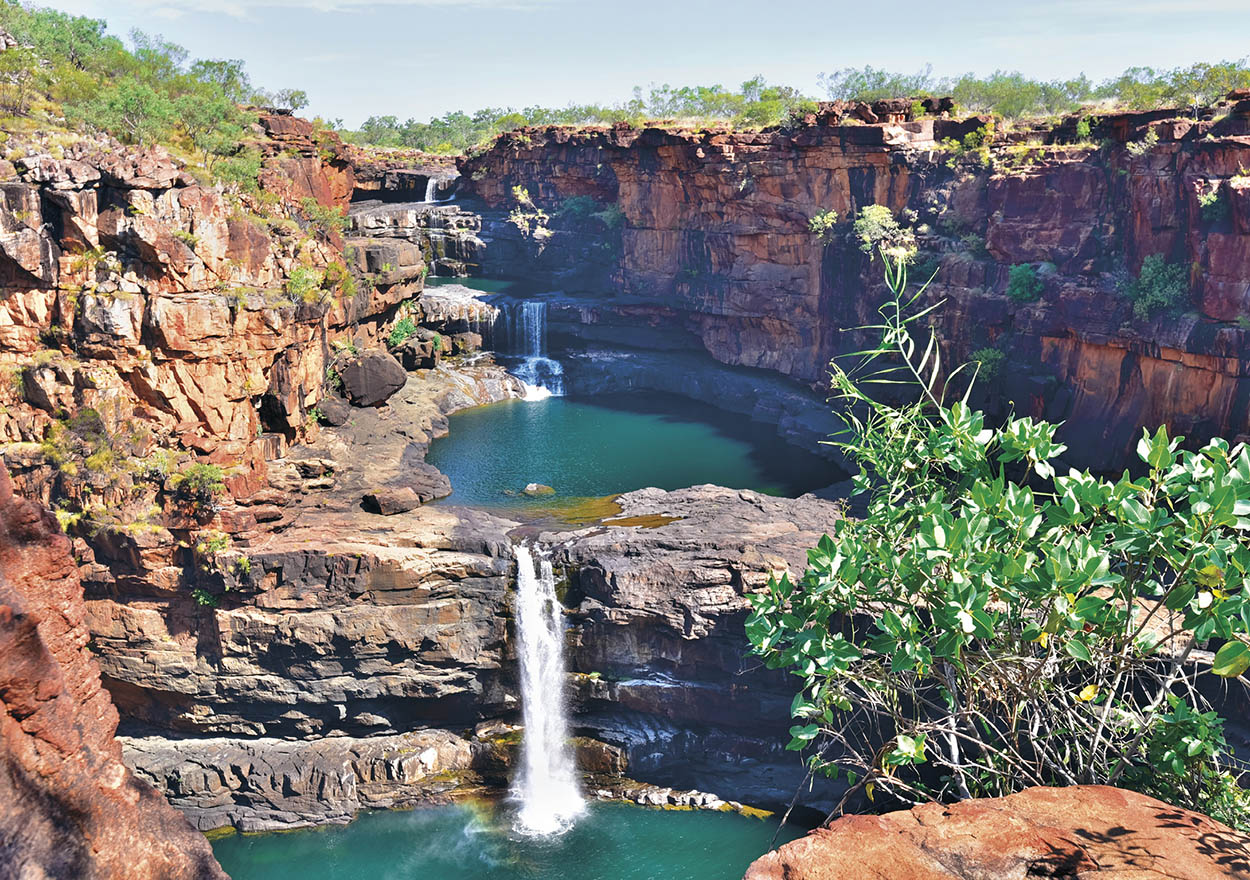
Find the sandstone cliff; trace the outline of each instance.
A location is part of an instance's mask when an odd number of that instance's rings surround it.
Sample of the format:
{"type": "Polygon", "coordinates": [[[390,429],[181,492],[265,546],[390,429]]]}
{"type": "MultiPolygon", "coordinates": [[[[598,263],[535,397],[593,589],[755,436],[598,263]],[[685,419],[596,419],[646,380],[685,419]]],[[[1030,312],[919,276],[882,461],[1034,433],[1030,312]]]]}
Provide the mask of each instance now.
{"type": "Polygon", "coordinates": [[[940,268],[930,299],[947,301],[937,317],[948,361],[962,361],[978,348],[997,347],[1007,355],[1002,374],[984,383],[990,406],[1064,421],[1074,464],[1118,468],[1142,426],[1163,423],[1195,439],[1250,434],[1246,319],[1250,317],[1250,111],[1244,102],[1220,120],[1169,120],[1167,112],[1107,118],[1093,132],[1104,144],[1063,144],[1073,126],[1001,135],[988,169],[979,155],[959,155],[947,146],[987,121],[938,118],[864,124],[832,110],[791,129],[759,132],[547,128],[504,134],[489,151],[461,161],[461,193],[482,203],[484,248],[476,260],[489,271],[516,274],[514,254],[531,254],[530,275],[559,286],[573,302],[566,320],[599,338],[604,326],[619,325],[618,341],[663,330],[666,342],[704,350],[725,363],[763,368],[819,384],[829,359],[861,342],[845,330],[870,322],[882,295],[878,268],[855,246],[847,223],[864,205],[885,204],[917,231],[925,273],[940,268]],[[1137,320],[1116,287],[1152,253],[1190,268],[1192,301],[1183,315],[1137,320]],[[506,221],[518,186],[553,216],[548,233],[535,243],[506,221]],[[1011,266],[1040,265],[1046,287],[1039,303],[1018,303],[1004,295],[1011,266]],[[560,218],[558,209],[576,196],[621,210],[620,226],[560,218]],[[842,230],[827,247],[807,226],[812,216],[837,210],[842,230]],[[1158,145],[1137,155],[1125,147],[1153,130],[1158,145]],[[1214,193],[1221,210],[1204,213],[1198,200],[1214,193]]]}
{"type": "Polygon", "coordinates": [[[121,746],[113,737],[119,716],[101,685],[98,667],[89,649],[90,639],[81,589],[66,539],[47,510],[14,496],[7,471],[0,465],[0,711],[0,874],[9,877],[43,877],[69,880],[225,880],[205,839],[148,784],[134,778],[122,762],[121,746]]]}
{"type": "Polygon", "coordinates": [[[1250,837],[1206,817],[1139,794],[1103,786],[1075,786],[1063,788],[1034,788],[1003,798],[971,800],[948,806],[930,804],[894,813],[844,817],[757,860],[746,873],[746,880],[851,880],[870,876],[882,880],[925,880],[954,877],[1012,880],[1036,877],[1058,877],[1086,880],[1101,878],[1171,878],[1175,880],[1217,880],[1244,877],[1250,872],[1250,837]]]}

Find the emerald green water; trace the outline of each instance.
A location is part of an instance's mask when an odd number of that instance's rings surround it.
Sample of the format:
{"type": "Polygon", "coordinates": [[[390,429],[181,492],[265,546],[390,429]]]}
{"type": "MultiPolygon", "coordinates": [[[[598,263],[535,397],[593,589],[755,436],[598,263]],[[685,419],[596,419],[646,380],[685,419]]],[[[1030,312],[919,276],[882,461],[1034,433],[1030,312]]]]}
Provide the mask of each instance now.
{"type": "Polygon", "coordinates": [[[726,413],[681,397],[649,393],[598,396],[591,400],[554,397],[536,401],[509,401],[461,411],[449,418],[449,435],[433,442],[425,459],[448,476],[454,492],[446,503],[499,507],[550,506],[553,500],[604,496],[646,487],[673,489],[706,483],[773,494],[795,496],[833,483],[838,477],[828,463],[781,440],[744,417],[726,413]],[[515,494],[531,482],[554,487],[557,496],[530,498],[515,494]]]}
{"type": "MultiPolygon", "coordinates": [[[[213,843],[215,854],[233,880],[733,880],[741,877],[751,862],[766,851],[775,831],[775,823],[729,813],[660,811],[617,804],[596,804],[572,830],[555,838],[529,839],[516,836],[490,812],[462,806],[363,815],[350,825],[277,834],[226,837],[213,843]]],[[[799,834],[786,829],[778,842],[786,842],[799,834]]]]}

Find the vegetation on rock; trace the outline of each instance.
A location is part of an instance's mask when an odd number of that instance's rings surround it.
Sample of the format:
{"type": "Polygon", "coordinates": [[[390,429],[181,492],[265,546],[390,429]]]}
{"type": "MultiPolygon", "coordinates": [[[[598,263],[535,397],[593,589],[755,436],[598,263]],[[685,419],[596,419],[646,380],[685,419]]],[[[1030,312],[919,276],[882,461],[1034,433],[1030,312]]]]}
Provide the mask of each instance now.
{"type": "Polygon", "coordinates": [[[1250,668],[1250,452],[1217,438],[1193,453],[1162,428],[1137,443],[1142,472],[1112,481],[1084,472],[1057,473],[1056,425],[1021,417],[994,428],[963,399],[949,402],[948,393],[963,371],[944,372],[935,335],[918,344],[916,335],[934,306],[916,306],[925,289],[909,295],[903,262],[886,257],[886,277],[893,296],[882,309],[881,342],[849,370],[834,362],[831,379],[850,427],[837,444],[861,468],[853,487],[868,500],[864,518],[840,520],[809,554],[809,566],[798,582],[782,576],[755,597],[746,631],[757,654],[802,678],[790,748],[809,749],[810,770],[847,779],[854,793],[912,803],[1006,794],[1031,785],[1106,783],[1130,786],[1242,827],[1250,827],[1250,797],[1237,784],[1219,716],[1207,705],[1198,681],[1207,674],[1233,679],[1250,668]],[[888,403],[873,394],[896,391],[900,383],[915,390],[912,402],[888,403]]]}
{"type": "Polygon", "coordinates": [[[1041,298],[1044,288],[1044,283],[1034,268],[1027,264],[1013,265],[1009,272],[1006,293],[1012,299],[1019,302],[1033,302],[1041,298]]]}
{"type": "Polygon", "coordinates": [[[1133,302],[1134,316],[1140,319],[1147,319],[1164,313],[1178,311],[1187,303],[1189,296],[1189,278],[1187,266],[1167,262],[1162,255],[1153,254],[1144,258],[1138,277],[1125,282],[1122,287],[1123,294],[1133,302]]]}

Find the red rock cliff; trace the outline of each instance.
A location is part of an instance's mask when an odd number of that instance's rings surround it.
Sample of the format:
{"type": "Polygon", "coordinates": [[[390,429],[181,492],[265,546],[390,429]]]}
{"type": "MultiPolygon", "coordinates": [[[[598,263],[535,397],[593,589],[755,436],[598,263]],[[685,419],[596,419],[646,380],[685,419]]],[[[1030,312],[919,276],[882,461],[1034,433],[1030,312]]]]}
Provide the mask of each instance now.
{"type": "Polygon", "coordinates": [[[878,271],[856,247],[847,223],[864,205],[884,204],[915,228],[926,269],[941,268],[931,296],[949,300],[938,318],[950,361],[966,360],[975,349],[996,346],[1008,354],[1004,371],[986,390],[1007,409],[1065,421],[1074,462],[1116,468],[1144,426],[1165,422],[1193,438],[1250,434],[1250,176],[1250,125],[1240,104],[1222,121],[1159,120],[1160,114],[1108,118],[1095,133],[1104,146],[1053,146],[1058,132],[1038,130],[1038,147],[1007,139],[994,149],[993,169],[940,148],[943,138],[960,138],[984,120],[923,119],[904,123],[848,124],[837,114],[820,116],[795,129],[754,133],[549,128],[506,134],[486,153],[461,161],[462,189],[499,211],[511,207],[516,185],[549,210],[575,195],[618,204],[625,217],[612,285],[617,299],[587,310],[587,322],[599,321],[606,310],[653,313],[652,323],[682,324],[717,360],[770,369],[807,381],[821,381],[829,358],[859,345],[845,330],[871,321],[882,294],[878,271]],[[1117,287],[1151,253],[1190,268],[1192,300],[1181,314],[1138,320],[1117,287]],[[1046,287],[1039,303],[1018,303],[1004,295],[1011,266],[1039,263],[1046,287]],[[842,230],[827,248],[807,227],[812,216],[836,209],[842,230]],[[1124,143],[1143,140],[1149,128],[1159,137],[1158,145],[1136,156],[1124,143]],[[1204,214],[1197,199],[1215,192],[1218,210],[1204,214]]]}
{"type": "Polygon", "coordinates": [[[14,497],[7,470],[0,466],[0,833],[0,875],[8,877],[45,877],[60,880],[207,880],[225,878],[205,839],[149,785],[135,779],[123,764],[120,746],[114,738],[118,717],[107,692],[102,689],[98,667],[91,654],[82,592],[67,540],[50,514],[38,505],[14,497]]]}

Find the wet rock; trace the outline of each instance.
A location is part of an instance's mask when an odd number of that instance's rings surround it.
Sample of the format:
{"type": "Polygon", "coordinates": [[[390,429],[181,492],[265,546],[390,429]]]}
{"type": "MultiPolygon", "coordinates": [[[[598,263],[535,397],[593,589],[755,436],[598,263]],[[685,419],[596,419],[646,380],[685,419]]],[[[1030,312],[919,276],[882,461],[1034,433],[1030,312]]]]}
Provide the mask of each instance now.
{"type": "Polygon", "coordinates": [[[872,876],[887,880],[936,880],[953,876],[985,878],[1070,877],[1075,878],[1166,877],[1178,880],[1210,880],[1250,876],[1250,837],[1206,817],[1139,794],[1103,786],[1076,786],[1061,788],[1034,788],[1003,798],[966,801],[949,806],[931,804],[880,816],[846,816],[759,859],[747,870],[747,880],[860,880],[870,865],[872,876]]]}
{"type": "Polygon", "coordinates": [[[390,354],[381,350],[371,350],[352,357],[339,368],[345,394],[353,405],[361,407],[379,406],[403,387],[407,380],[407,375],[402,365],[390,354]]]}
{"type": "Polygon", "coordinates": [[[536,497],[555,494],[556,490],[552,487],[544,484],[536,483],[528,483],[521,492],[529,497],[536,497]]]}

